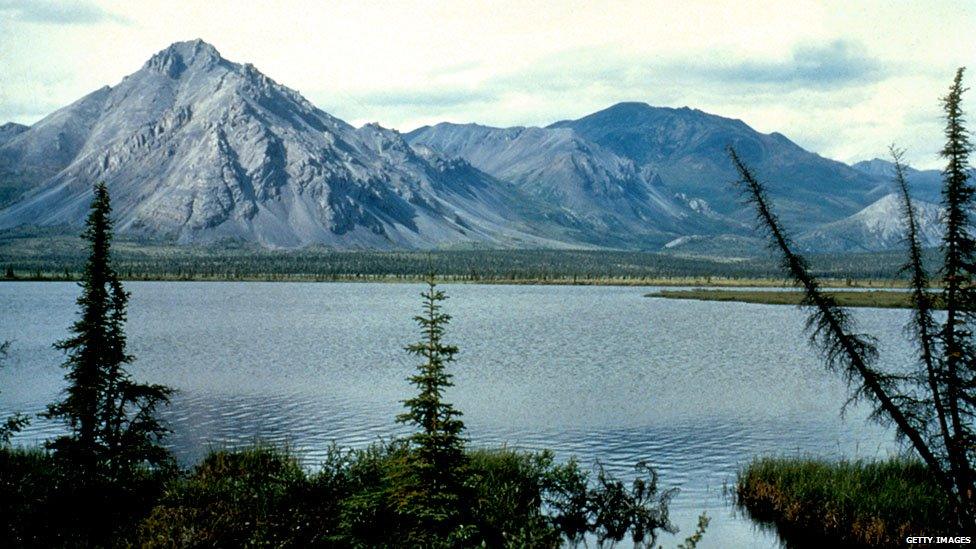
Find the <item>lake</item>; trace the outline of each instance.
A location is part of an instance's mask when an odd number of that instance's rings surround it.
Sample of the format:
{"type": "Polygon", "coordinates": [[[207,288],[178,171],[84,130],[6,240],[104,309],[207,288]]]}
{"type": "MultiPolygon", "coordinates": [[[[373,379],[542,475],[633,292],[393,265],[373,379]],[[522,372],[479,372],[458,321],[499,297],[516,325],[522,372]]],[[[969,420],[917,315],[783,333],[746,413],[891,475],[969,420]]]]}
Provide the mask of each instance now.
{"type": "MultiPolygon", "coordinates": [[[[672,503],[672,519],[683,532],[661,540],[671,547],[693,531],[698,513],[706,510],[713,520],[701,547],[779,547],[777,537],[735,514],[723,492],[739,467],[756,455],[883,457],[899,450],[890,431],[867,422],[865,409],[854,407],[839,415],[848,393],[838,375],[826,372],[803,336],[804,314],[795,307],[646,298],[642,294],[656,288],[552,286],[444,285],[449,297],[444,309],[453,316],[446,339],[461,348],[453,369],[456,385],[446,395],[463,412],[470,444],[554,450],[559,460],[575,456],[588,465],[597,460],[624,477],[638,460],[646,460],[660,470],[663,486],[682,490],[672,503]]],[[[402,348],[420,337],[412,317],[420,311],[420,284],[173,282],[127,282],[132,295],[128,328],[130,350],[138,359],[129,369],[138,379],[170,385],[180,391],[165,416],[174,432],[168,441],[184,464],[198,459],[207,449],[263,440],[290,444],[313,467],[333,441],[344,447],[359,447],[406,432],[392,420],[412,390],[406,380],[416,363],[402,348]]],[[[0,416],[15,410],[39,413],[63,387],[62,355],[51,347],[74,320],[78,287],[72,283],[0,282],[0,339],[13,340],[7,367],[0,371],[0,416]]],[[[911,364],[912,349],[902,336],[907,310],[858,309],[853,312],[861,329],[878,337],[883,359],[897,367],[911,364]]],[[[29,445],[58,433],[59,426],[38,419],[15,442],[29,445]]]]}

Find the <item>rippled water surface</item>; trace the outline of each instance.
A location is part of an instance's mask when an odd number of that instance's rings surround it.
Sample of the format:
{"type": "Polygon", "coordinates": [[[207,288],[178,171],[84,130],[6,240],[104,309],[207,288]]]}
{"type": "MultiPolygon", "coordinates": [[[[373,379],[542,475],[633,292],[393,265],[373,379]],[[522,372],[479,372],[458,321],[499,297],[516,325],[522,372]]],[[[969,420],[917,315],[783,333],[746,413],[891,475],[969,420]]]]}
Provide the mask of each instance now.
{"type": "MultiPolygon", "coordinates": [[[[597,459],[624,476],[637,460],[647,460],[660,470],[664,485],[681,487],[671,512],[684,537],[692,530],[699,511],[714,517],[702,547],[777,547],[777,539],[734,514],[723,492],[740,466],[756,455],[883,456],[898,450],[890,433],[865,421],[865,411],[853,407],[842,420],[838,413],[847,393],[837,377],[825,372],[802,336],[803,314],[793,307],[644,298],[648,288],[448,285],[447,311],[454,316],[447,338],[462,349],[454,368],[456,385],[446,395],[463,411],[472,444],[554,449],[561,460],[575,455],[587,464],[597,459]]],[[[419,285],[372,284],[144,282],[126,284],[132,293],[128,330],[131,351],[138,359],[130,368],[139,379],[175,386],[180,392],[166,415],[174,433],[170,441],[181,460],[190,463],[210,448],[263,440],[290,443],[313,467],[331,441],[350,448],[405,432],[392,421],[411,389],[405,380],[415,364],[401,348],[419,337],[411,317],[419,311],[419,285]]],[[[0,372],[0,415],[15,409],[36,412],[55,399],[62,385],[61,355],[50,344],[63,336],[74,318],[76,284],[4,282],[0,284],[0,338],[13,340],[8,367],[0,372]]],[[[854,313],[862,329],[878,336],[885,360],[906,363],[911,353],[901,334],[906,311],[862,308],[854,313]]],[[[17,441],[26,445],[57,433],[57,426],[37,420],[17,441]]]]}

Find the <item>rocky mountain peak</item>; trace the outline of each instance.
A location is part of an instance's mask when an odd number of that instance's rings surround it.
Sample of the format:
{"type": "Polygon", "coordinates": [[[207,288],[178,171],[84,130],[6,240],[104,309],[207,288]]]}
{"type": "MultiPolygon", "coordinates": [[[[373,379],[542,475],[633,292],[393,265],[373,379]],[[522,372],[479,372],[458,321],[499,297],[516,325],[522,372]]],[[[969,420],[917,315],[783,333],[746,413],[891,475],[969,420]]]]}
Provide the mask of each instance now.
{"type": "Polygon", "coordinates": [[[226,61],[213,46],[201,40],[175,43],[154,55],[139,71],[54,113],[26,129],[10,127],[19,134],[0,143],[0,180],[17,178],[23,184],[7,195],[17,200],[0,212],[0,229],[23,225],[60,226],[73,233],[83,224],[93,181],[104,181],[111,191],[116,227],[122,233],[182,242],[252,241],[270,247],[298,247],[315,243],[341,248],[418,248],[477,243],[506,247],[516,243],[558,246],[544,220],[536,227],[517,211],[523,199],[510,185],[494,181],[478,170],[428,155],[429,160],[416,154],[399,133],[374,124],[358,129],[318,109],[297,92],[270,79],[253,66],[226,61]]]}
{"type": "Polygon", "coordinates": [[[194,68],[206,70],[224,61],[217,49],[212,45],[200,39],[188,41],[177,42],[157,53],[145,64],[143,68],[150,71],[160,73],[175,79],[180,78],[187,69],[194,68]]]}
{"type": "MultiPolygon", "coordinates": [[[[800,235],[798,241],[801,247],[811,250],[835,252],[855,250],[860,251],[874,251],[890,249],[904,249],[905,221],[902,212],[902,200],[899,194],[889,193],[856,213],[844,219],[824,225],[800,235]]],[[[923,247],[937,246],[940,241],[942,232],[942,209],[936,204],[920,200],[913,200],[919,240],[923,247]]]]}
{"type": "Polygon", "coordinates": [[[28,126],[14,122],[8,122],[0,125],[0,131],[5,132],[16,132],[18,133],[28,129],[28,126]]]}
{"type": "Polygon", "coordinates": [[[858,162],[852,165],[853,168],[864,173],[880,177],[889,178],[894,175],[894,164],[890,161],[879,158],[873,158],[873,159],[858,162]]]}

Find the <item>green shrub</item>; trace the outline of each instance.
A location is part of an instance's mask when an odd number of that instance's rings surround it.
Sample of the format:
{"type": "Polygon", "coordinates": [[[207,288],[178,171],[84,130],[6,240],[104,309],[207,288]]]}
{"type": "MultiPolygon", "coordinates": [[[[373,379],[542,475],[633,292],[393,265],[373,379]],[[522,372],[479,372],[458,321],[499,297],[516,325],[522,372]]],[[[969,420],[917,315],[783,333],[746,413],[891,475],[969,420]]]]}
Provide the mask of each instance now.
{"type": "Polygon", "coordinates": [[[295,458],[286,451],[266,446],[257,446],[235,451],[215,451],[210,454],[186,476],[175,481],[166,489],[159,503],[139,527],[139,546],[265,546],[302,545],[310,539],[312,529],[307,512],[308,494],[311,488],[305,472],[295,458]]]}
{"type": "Polygon", "coordinates": [[[661,530],[671,531],[666,512],[668,492],[658,493],[651,469],[639,466],[637,480],[628,486],[597,467],[595,476],[572,461],[558,465],[550,452],[523,452],[507,449],[467,451],[464,490],[470,497],[463,523],[447,537],[419,532],[411,514],[401,511],[403,474],[409,471],[410,447],[402,440],[344,452],[332,447],[318,471],[310,474],[288,450],[266,446],[214,451],[190,471],[138,469],[123,482],[106,482],[87,490],[77,472],[45,450],[0,449],[0,540],[4,546],[118,546],[163,547],[181,546],[399,547],[415,545],[422,538],[425,547],[559,547],[564,541],[575,544],[589,534],[613,543],[628,535],[644,546],[661,530]]]}
{"type": "Polygon", "coordinates": [[[133,469],[123,482],[100,479],[90,486],[80,481],[80,474],[76,469],[42,449],[0,448],[0,540],[4,546],[21,547],[51,547],[123,544],[134,536],[134,526],[148,514],[159,497],[165,484],[174,474],[174,470],[168,468],[153,470],[143,468],[133,469]]]}
{"type": "Polygon", "coordinates": [[[422,531],[409,511],[403,512],[404,490],[411,489],[401,481],[410,473],[411,447],[402,440],[344,452],[332,447],[317,473],[307,473],[287,451],[261,446],[234,451],[214,451],[189,473],[171,482],[150,514],[138,527],[137,546],[287,546],[396,547],[420,545],[427,547],[559,547],[563,540],[576,544],[588,533],[609,541],[618,541],[628,534],[642,545],[655,538],[657,530],[674,531],[667,520],[666,505],[670,492],[658,493],[652,470],[639,465],[638,474],[652,474],[647,478],[639,477],[630,488],[599,468],[594,483],[575,461],[556,465],[551,452],[521,452],[508,449],[467,451],[466,481],[467,511],[460,526],[446,537],[422,531]]]}
{"type": "Polygon", "coordinates": [[[341,487],[341,492],[344,496],[339,503],[339,522],[336,535],[330,539],[342,545],[377,547],[395,545],[407,537],[410,528],[405,516],[400,512],[396,494],[397,481],[405,475],[408,468],[409,450],[405,443],[397,441],[392,443],[373,445],[365,449],[350,451],[343,456],[333,453],[333,459],[326,462],[317,478],[329,479],[330,484],[341,487]]]}
{"type": "Polygon", "coordinates": [[[477,540],[490,547],[555,547],[559,545],[560,532],[557,526],[543,511],[543,499],[545,492],[551,484],[550,478],[554,471],[553,458],[551,452],[531,453],[517,452],[509,449],[468,451],[469,482],[473,492],[472,521],[477,540]]]}

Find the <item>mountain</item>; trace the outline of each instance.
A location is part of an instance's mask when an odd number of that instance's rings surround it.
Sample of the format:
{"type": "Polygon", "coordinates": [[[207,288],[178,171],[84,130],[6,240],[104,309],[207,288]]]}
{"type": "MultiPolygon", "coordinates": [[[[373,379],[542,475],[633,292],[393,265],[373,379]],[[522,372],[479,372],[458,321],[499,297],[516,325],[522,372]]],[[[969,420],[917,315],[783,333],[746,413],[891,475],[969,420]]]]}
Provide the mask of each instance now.
{"type": "Polygon", "coordinates": [[[412,131],[405,136],[411,144],[425,146],[449,156],[459,157],[497,178],[514,183],[523,191],[559,208],[578,223],[597,243],[643,247],[652,242],[659,246],[680,234],[705,231],[712,232],[724,227],[718,217],[710,217],[670,193],[654,174],[642,173],[630,159],[624,158],[601,146],[583,139],[569,128],[542,128],[532,127],[496,128],[472,124],[441,123],[412,131]]]}
{"type": "MultiPolygon", "coordinates": [[[[894,176],[894,163],[880,158],[874,158],[874,159],[857,162],[851,165],[852,168],[863,173],[881,178],[890,178],[894,176]]],[[[910,168],[906,172],[918,171],[910,168]]]]}
{"type": "MultiPolygon", "coordinates": [[[[907,166],[905,172],[906,178],[914,199],[915,198],[930,202],[937,203],[941,201],[942,176],[940,170],[918,170],[907,166]]],[[[892,162],[878,158],[854,163],[851,167],[861,172],[891,182],[894,176],[895,168],[892,162]]]]}
{"type": "MultiPolygon", "coordinates": [[[[515,183],[518,187],[591,223],[588,230],[647,235],[651,229],[658,235],[675,235],[660,248],[667,253],[696,255],[723,253],[740,257],[765,253],[753,232],[753,213],[732,186],[737,177],[729,161],[726,147],[733,145],[768,187],[777,211],[793,232],[810,235],[804,242],[830,249],[874,249],[898,243],[870,217],[879,213],[891,188],[889,172],[869,170],[867,166],[853,167],[809,153],[779,133],[762,134],[742,122],[687,108],[660,108],[641,103],[621,103],[579,119],[558,122],[545,128],[495,128],[472,124],[437,124],[406,133],[407,140],[465,160],[495,177],[515,183]]],[[[931,199],[933,186],[927,172],[912,172],[910,179],[924,188],[923,198],[931,199]]]]}
{"type": "MultiPolygon", "coordinates": [[[[32,224],[75,232],[84,224],[93,182],[104,181],[110,188],[118,232],[146,239],[201,243],[244,241],[271,247],[300,247],[315,244],[341,249],[418,249],[464,247],[604,248],[663,251],[672,254],[747,257],[759,254],[751,209],[741,202],[726,147],[733,145],[769,189],[779,215],[807,249],[815,251],[875,249],[897,245],[897,209],[891,198],[890,164],[875,160],[848,166],[804,150],[781,134],[758,132],[743,122],[687,108],[660,108],[641,103],[621,103],[575,120],[564,120],[546,127],[495,128],[474,124],[441,123],[402,134],[375,124],[355,127],[319,109],[295,91],[272,81],[251,65],[228,61],[210,44],[198,40],[170,45],[116,85],[100,88],[28,127],[11,123],[0,128],[0,230],[32,224]]],[[[938,172],[911,171],[908,177],[925,213],[926,232],[937,228],[937,208],[938,172]]]]}
{"type": "Polygon", "coordinates": [[[688,108],[662,108],[631,102],[621,103],[579,119],[557,122],[548,128],[571,128],[578,136],[633,161],[642,172],[655,174],[669,190],[694,199],[705,200],[714,212],[744,222],[751,222],[752,213],[730,186],[738,179],[728,159],[727,146],[734,146],[745,161],[767,186],[781,216],[789,226],[802,229],[837,220],[855,213],[887,193],[887,187],[878,178],[865,174],[846,165],[806,151],[779,133],[764,134],[756,131],[740,120],[726,118],[688,108]]]}
{"type": "MultiPolygon", "coordinates": [[[[826,252],[879,251],[903,247],[906,228],[901,213],[901,200],[898,194],[892,193],[887,195],[853,215],[841,220],[827,224],[799,235],[797,241],[800,247],[808,251],[826,252]]],[[[912,200],[918,226],[919,241],[923,247],[937,246],[940,241],[943,227],[941,221],[942,210],[938,205],[920,200],[912,200]]]]}
{"type": "MultiPolygon", "coordinates": [[[[0,208],[4,205],[12,202],[21,195],[24,189],[23,181],[9,176],[0,178],[0,208]]],[[[0,126],[0,147],[6,142],[27,130],[29,127],[16,123],[10,122],[0,126]]]]}
{"type": "Polygon", "coordinates": [[[251,241],[272,247],[294,247],[315,243],[344,248],[414,248],[476,244],[496,247],[564,245],[543,235],[537,226],[557,234],[564,228],[549,226],[544,205],[534,208],[512,185],[493,178],[458,160],[444,158],[432,151],[420,155],[396,132],[372,124],[358,129],[316,108],[298,93],[271,80],[250,65],[228,62],[209,44],[199,40],[172,44],[114,87],[103,87],[0,143],[0,176],[15,183],[24,197],[0,213],[0,229],[24,224],[80,226],[85,219],[93,181],[105,181],[110,188],[118,230],[129,234],[188,242],[209,242],[229,239],[251,241]],[[532,211],[532,224],[519,212],[532,211]]]}

